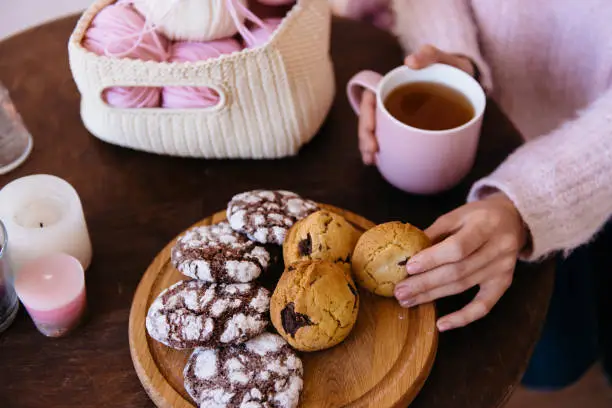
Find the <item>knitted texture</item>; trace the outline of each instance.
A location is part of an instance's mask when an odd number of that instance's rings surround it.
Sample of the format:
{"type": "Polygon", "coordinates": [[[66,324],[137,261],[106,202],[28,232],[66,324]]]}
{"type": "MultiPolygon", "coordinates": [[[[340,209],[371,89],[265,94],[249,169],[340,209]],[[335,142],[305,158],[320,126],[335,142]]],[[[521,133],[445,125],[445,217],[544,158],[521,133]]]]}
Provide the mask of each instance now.
{"type": "Polygon", "coordinates": [[[529,141],[512,154],[493,174],[479,181],[473,187],[467,200],[478,200],[499,189],[511,198],[531,232],[531,248],[522,255],[524,259],[535,260],[557,251],[567,252],[588,241],[601,229],[612,213],[612,90],[609,85],[612,74],[612,49],[608,46],[612,33],[612,3],[606,0],[535,2],[531,0],[515,0],[508,2],[485,0],[392,0],[397,22],[395,31],[408,51],[422,44],[431,43],[449,52],[467,55],[476,61],[483,75],[485,86],[491,90],[491,77],[496,83],[492,95],[529,141]]]}
{"type": "Polygon", "coordinates": [[[329,53],[331,20],[331,13],[327,0],[298,0],[269,42],[260,47],[246,50],[206,61],[173,63],[116,59],[96,55],[84,49],[80,43],[95,14],[114,0],[98,0],[83,14],[70,38],[68,48],[72,74],[82,97],[81,114],[84,124],[93,135],[110,143],[154,153],[187,157],[218,158],[277,158],[295,155],[301,146],[312,139],[327,116],[335,94],[334,72],[329,53]],[[220,103],[214,107],[201,109],[120,109],[109,107],[100,99],[103,89],[114,86],[204,86],[214,88],[220,94],[220,103]]]}

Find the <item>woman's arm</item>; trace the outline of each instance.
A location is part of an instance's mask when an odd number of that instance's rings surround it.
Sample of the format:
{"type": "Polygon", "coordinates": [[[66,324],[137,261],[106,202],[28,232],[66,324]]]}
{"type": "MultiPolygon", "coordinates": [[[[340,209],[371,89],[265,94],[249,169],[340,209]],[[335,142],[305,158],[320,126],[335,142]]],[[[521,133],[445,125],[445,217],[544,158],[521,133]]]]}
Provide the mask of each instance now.
{"type": "Polygon", "coordinates": [[[521,215],[531,234],[531,245],[522,255],[528,260],[536,260],[558,250],[569,251],[589,241],[609,219],[612,213],[612,88],[573,119],[549,134],[527,143],[517,150],[491,175],[477,182],[472,189],[468,200],[473,201],[486,196],[492,191],[502,191],[511,199],[521,215]]]}
{"type": "Polygon", "coordinates": [[[412,257],[405,266],[409,277],[395,287],[395,295],[403,306],[410,307],[462,292],[478,284],[480,290],[472,301],[462,309],[438,320],[438,326],[441,331],[466,325],[486,315],[512,283],[515,263],[519,255],[529,260],[536,260],[558,250],[569,251],[591,239],[608,220],[612,212],[612,89],[610,89],[575,118],[556,130],[524,145],[516,151],[490,176],[477,182],[469,195],[469,203],[439,218],[425,231],[435,244],[412,257]]]}
{"type": "Polygon", "coordinates": [[[394,31],[407,53],[411,53],[426,44],[431,44],[448,53],[464,55],[470,59],[476,66],[479,72],[479,79],[483,87],[489,92],[492,88],[492,83],[490,71],[480,52],[478,42],[478,31],[472,17],[472,12],[468,0],[392,0],[392,5],[395,15],[395,26],[394,31]]]}

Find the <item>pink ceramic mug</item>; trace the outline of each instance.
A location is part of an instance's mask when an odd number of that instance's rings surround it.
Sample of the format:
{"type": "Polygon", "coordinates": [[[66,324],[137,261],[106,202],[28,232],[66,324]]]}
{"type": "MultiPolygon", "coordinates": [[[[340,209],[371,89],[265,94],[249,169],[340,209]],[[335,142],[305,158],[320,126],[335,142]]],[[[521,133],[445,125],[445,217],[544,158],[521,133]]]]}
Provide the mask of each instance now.
{"type": "Polygon", "coordinates": [[[486,104],[486,96],[478,82],[468,74],[456,68],[441,64],[435,64],[424,69],[414,70],[404,66],[396,68],[384,76],[371,71],[360,72],[349,81],[347,89],[348,97],[354,111],[358,114],[362,95],[364,88],[373,91],[376,95],[377,108],[376,113],[376,133],[379,149],[376,160],[379,171],[388,182],[401,190],[418,194],[432,194],[444,191],[454,186],[464,178],[473,165],[477,149],[483,115],[486,104]],[[412,82],[436,82],[454,88],[467,97],[474,107],[475,115],[468,123],[456,128],[440,131],[425,130],[409,126],[397,120],[386,109],[383,102],[392,90],[401,85],[412,82]]]}

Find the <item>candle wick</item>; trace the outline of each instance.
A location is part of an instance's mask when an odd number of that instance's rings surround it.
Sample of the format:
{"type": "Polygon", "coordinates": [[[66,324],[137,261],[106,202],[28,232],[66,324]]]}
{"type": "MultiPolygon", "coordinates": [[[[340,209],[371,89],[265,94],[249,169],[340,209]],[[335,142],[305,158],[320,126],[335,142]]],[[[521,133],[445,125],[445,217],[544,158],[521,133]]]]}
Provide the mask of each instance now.
{"type": "Polygon", "coordinates": [[[40,228],[43,228],[44,226],[44,225],[41,221],[39,224],[40,228]]]}

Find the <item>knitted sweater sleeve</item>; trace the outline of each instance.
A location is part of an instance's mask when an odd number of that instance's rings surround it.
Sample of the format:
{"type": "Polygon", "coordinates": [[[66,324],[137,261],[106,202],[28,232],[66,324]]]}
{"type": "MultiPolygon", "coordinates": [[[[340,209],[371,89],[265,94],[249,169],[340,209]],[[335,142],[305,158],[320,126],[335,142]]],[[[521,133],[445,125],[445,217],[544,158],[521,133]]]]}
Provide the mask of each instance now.
{"type": "Polygon", "coordinates": [[[560,249],[566,253],[588,241],[602,228],[612,213],[612,89],[610,89],[574,118],[557,129],[532,141],[528,142],[518,149],[491,175],[475,183],[468,197],[469,201],[481,199],[493,191],[502,191],[513,201],[531,232],[531,245],[523,255],[523,259],[536,260],[560,249]]]}
{"type": "Polygon", "coordinates": [[[433,45],[448,53],[461,54],[471,59],[476,65],[480,73],[480,83],[486,91],[492,90],[492,81],[489,67],[484,60],[479,49],[478,38],[478,31],[473,19],[471,8],[467,0],[392,0],[392,6],[395,16],[395,24],[394,31],[407,53],[415,50],[422,45],[429,44],[433,45]]]}

